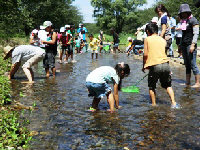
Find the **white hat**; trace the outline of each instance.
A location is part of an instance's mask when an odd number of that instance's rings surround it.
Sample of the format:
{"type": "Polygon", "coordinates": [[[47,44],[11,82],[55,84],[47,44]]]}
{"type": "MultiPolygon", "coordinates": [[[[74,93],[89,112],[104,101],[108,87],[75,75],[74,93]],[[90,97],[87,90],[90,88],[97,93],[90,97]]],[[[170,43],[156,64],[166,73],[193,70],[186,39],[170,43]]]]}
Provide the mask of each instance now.
{"type": "Polygon", "coordinates": [[[132,40],[132,39],[133,38],[129,37],[128,36],[127,41],[132,40]]]}
{"type": "Polygon", "coordinates": [[[60,32],[65,32],[65,27],[61,27],[60,30],[60,32]]]}
{"type": "Polygon", "coordinates": [[[81,25],[79,25],[79,28],[81,28],[81,25]]]}
{"type": "Polygon", "coordinates": [[[38,32],[37,28],[36,30],[35,28],[32,32],[32,33],[37,34],[38,32]]]}
{"type": "Polygon", "coordinates": [[[65,25],[65,28],[70,28],[70,25],[65,25]]]}
{"type": "Polygon", "coordinates": [[[40,29],[43,30],[45,29],[45,27],[41,25],[40,24],[40,29]]]}
{"type": "Polygon", "coordinates": [[[158,17],[153,17],[151,21],[153,23],[157,23],[158,21],[158,17]]]}
{"type": "Polygon", "coordinates": [[[43,23],[43,27],[47,28],[48,27],[52,25],[51,21],[46,21],[43,23]]]}

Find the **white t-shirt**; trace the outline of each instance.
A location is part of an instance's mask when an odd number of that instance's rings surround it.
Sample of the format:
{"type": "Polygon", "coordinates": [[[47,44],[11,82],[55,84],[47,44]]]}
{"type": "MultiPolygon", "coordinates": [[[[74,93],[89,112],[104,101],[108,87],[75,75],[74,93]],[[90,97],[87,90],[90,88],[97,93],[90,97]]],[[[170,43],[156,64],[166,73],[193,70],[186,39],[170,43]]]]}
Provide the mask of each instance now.
{"type": "Polygon", "coordinates": [[[45,44],[41,44],[41,40],[46,41],[47,41],[47,32],[44,30],[39,30],[38,33],[39,43],[40,47],[44,48],[46,45],[45,44]]]}
{"type": "Polygon", "coordinates": [[[12,55],[12,64],[14,64],[21,61],[22,60],[24,60],[29,58],[35,55],[39,55],[41,56],[46,53],[45,52],[45,51],[39,47],[31,45],[21,45],[17,47],[13,50],[12,55]]]}
{"type": "Polygon", "coordinates": [[[113,83],[113,80],[117,83],[115,84],[119,84],[119,76],[117,74],[115,69],[109,66],[104,66],[97,68],[94,70],[87,76],[86,81],[86,82],[99,83],[113,83]]]}
{"type": "Polygon", "coordinates": [[[177,28],[179,28],[179,30],[176,30],[176,37],[182,37],[182,30],[180,29],[181,25],[181,23],[178,23],[176,27],[177,28]]]}

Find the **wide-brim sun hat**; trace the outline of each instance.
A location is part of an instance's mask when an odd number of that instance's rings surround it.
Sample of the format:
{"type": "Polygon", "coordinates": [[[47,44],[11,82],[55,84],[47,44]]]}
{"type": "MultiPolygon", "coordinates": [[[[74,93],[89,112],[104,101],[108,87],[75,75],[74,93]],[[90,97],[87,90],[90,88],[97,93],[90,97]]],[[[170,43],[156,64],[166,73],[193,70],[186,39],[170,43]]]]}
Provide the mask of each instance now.
{"type": "Polygon", "coordinates": [[[46,28],[42,25],[40,25],[40,30],[44,30],[46,28]]]}
{"type": "Polygon", "coordinates": [[[43,23],[43,27],[46,28],[52,26],[52,25],[51,21],[46,21],[43,23]]]}
{"type": "Polygon", "coordinates": [[[8,46],[7,46],[6,47],[5,46],[3,50],[4,52],[4,59],[3,57],[4,61],[6,57],[9,53],[14,47],[8,46]]]}
{"type": "Polygon", "coordinates": [[[187,12],[191,13],[191,10],[188,4],[182,4],[179,9],[179,13],[182,13],[187,12]]]}

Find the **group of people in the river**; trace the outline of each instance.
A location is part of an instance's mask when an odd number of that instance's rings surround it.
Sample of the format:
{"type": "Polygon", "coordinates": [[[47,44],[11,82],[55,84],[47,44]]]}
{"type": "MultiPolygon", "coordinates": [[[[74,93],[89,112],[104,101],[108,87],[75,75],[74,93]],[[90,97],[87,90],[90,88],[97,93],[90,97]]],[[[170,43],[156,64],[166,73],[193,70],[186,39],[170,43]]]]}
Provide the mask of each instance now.
{"type": "MultiPolygon", "coordinates": [[[[73,59],[73,47],[75,43],[76,45],[77,52],[81,52],[81,48],[79,48],[79,44],[86,45],[86,37],[85,39],[86,28],[84,28],[82,23],[77,31],[79,39],[79,42],[75,36],[74,25],[67,25],[63,28],[60,29],[61,34],[60,35],[54,30],[52,30],[52,23],[49,21],[45,21],[39,30],[33,30],[30,39],[30,45],[23,45],[13,48],[8,46],[4,48],[5,55],[4,60],[12,56],[12,66],[8,78],[12,79],[19,67],[22,59],[29,58],[22,67],[28,79],[28,83],[33,83],[34,76],[31,67],[43,59],[43,66],[46,72],[46,76],[49,77],[49,69],[51,69],[54,77],[56,75],[55,62],[55,57],[57,54],[57,40],[61,43],[60,59],[59,63],[62,63],[62,56],[64,52],[66,55],[66,62],[68,62],[68,57],[71,56],[72,62],[76,62],[73,59]]],[[[171,84],[171,72],[169,64],[169,57],[173,57],[173,51],[167,56],[167,50],[169,50],[172,42],[172,30],[176,30],[170,24],[170,15],[164,5],[160,4],[154,9],[160,18],[156,21],[152,19],[152,21],[144,26],[145,33],[147,35],[144,40],[144,45],[143,64],[142,71],[149,70],[148,79],[148,83],[150,98],[154,107],[156,104],[156,95],[155,90],[157,81],[160,80],[161,86],[165,88],[171,100],[171,108],[180,108],[179,104],[176,103],[174,93],[171,84]]],[[[120,108],[119,103],[119,97],[118,92],[121,88],[122,79],[130,74],[130,69],[129,65],[122,62],[120,62],[113,68],[109,66],[103,66],[96,69],[89,74],[86,79],[86,86],[89,92],[89,96],[94,96],[92,106],[90,110],[95,112],[102,97],[106,95],[110,108],[111,113],[116,109],[120,108]],[[114,83],[114,95],[111,91],[111,88],[107,83],[114,83]]],[[[192,70],[195,77],[195,85],[191,87],[200,87],[199,80],[199,75],[200,73],[196,63],[197,47],[197,41],[199,33],[199,23],[195,17],[193,17],[188,4],[182,4],[178,13],[181,20],[179,29],[180,28],[182,32],[182,39],[180,39],[180,49],[181,49],[186,68],[186,85],[190,85],[191,71],[192,70]]],[[[99,39],[94,38],[92,34],[89,35],[89,49],[91,53],[92,60],[95,54],[98,59],[98,48],[100,45],[100,52],[102,49],[104,36],[103,35],[103,31],[100,31],[99,39]]],[[[113,37],[113,51],[115,54],[117,49],[119,52],[119,40],[118,35],[112,28],[111,30],[113,37]]],[[[132,45],[132,43],[138,43],[133,41],[129,46],[128,51],[130,51],[136,44],[132,45]]],[[[138,34],[141,29],[138,29],[138,34]]],[[[129,38],[130,43],[132,39],[129,38]]]]}

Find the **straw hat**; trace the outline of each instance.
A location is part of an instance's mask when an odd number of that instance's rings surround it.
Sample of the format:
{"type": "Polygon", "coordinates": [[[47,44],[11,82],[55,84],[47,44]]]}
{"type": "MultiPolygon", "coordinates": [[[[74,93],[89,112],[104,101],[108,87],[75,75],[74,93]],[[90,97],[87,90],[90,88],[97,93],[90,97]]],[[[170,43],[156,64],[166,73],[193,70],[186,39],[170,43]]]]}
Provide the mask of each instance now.
{"type": "Polygon", "coordinates": [[[4,59],[5,61],[6,57],[9,53],[14,47],[8,46],[4,47],[4,51],[3,49],[5,56],[4,54],[4,59]]]}

